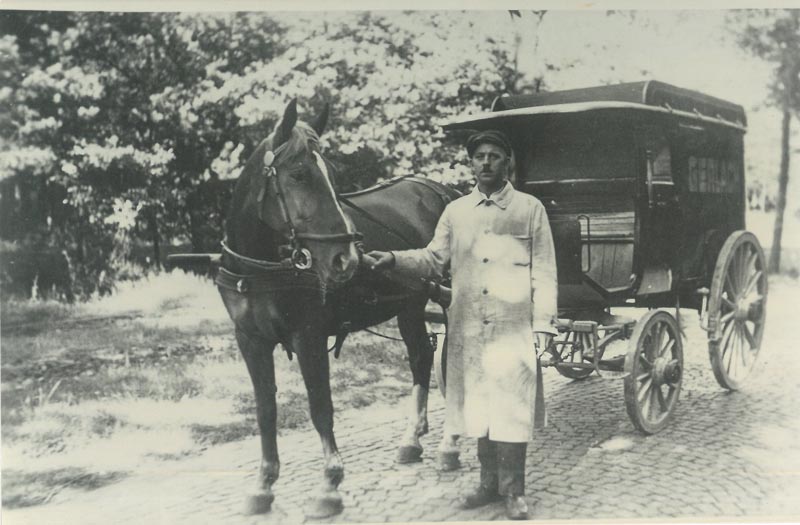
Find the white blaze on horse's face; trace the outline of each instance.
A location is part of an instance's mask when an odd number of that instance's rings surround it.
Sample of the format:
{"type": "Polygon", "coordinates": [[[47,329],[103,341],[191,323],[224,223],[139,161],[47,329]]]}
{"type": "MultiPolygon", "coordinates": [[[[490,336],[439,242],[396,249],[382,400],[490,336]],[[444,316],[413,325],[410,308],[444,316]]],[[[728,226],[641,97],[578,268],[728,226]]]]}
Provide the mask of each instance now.
{"type": "Polygon", "coordinates": [[[327,186],[334,201],[337,209],[347,229],[347,233],[352,233],[352,225],[344,213],[336,196],[325,161],[319,153],[315,151],[314,154],[317,166],[323,175],[327,186]]]}
{"type": "MultiPolygon", "coordinates": [[[[348,244],[347,253],[341,252],[335,253],[330,261],[330,271],[327,277],[336,282],[342,282],[351,278],[355,272],[358,266],[359,256],[354,243],[350,241],[348,244]]],[[[318,152],[314,151],[315,160],[318,168],[322,174],[327,188],[345,227],[347,233],[354,233],[354,227],[352,223],[345,214],[339,202],[332,184],[326,163],[322,157],[318,152]]]]}

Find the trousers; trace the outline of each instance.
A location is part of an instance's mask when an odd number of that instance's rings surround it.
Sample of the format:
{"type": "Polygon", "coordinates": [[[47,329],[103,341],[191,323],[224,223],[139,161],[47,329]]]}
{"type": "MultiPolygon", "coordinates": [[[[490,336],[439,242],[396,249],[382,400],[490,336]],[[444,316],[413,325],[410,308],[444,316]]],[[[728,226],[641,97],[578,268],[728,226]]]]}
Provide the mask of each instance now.
{"type": "Polygon", "coordinates": [[[514,443],[495,441],[484,438],[478,438],[478,458],[481,466],[480,475],[480,483],[482,487],[491,490],[495,490],[502,495],[524,495],[525,462],[527,443],[514,443]]]}

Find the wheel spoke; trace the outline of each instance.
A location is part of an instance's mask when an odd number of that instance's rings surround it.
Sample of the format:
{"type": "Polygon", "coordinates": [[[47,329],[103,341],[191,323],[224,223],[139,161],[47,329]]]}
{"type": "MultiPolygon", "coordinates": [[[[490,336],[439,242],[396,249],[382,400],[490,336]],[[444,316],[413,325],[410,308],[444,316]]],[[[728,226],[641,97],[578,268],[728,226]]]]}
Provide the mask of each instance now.
{"type": "Polygon", "coordinates": [[[669,338],[668,338],[663,346],[659,352],[659,357],[663,356],[669,352],[671,353],[675,343],[675,339],[669,338]]]}
{"type": "Polygon", "coordinates": [[[735,311],[732,310],[727,313],[720,318],[720,323],[722,324],[726,324],[735,315],[735,311]]]}
{"type": "Polygon", "coordinates": [[[730,340],[734,325],[735,325],[735,321],[731,321],[723,327],[723,333],[720,345],[723,355],[727,352],[728,348],[728,344],[730,340]]]}
{"type": "Polygon", "coordinates": [[[641,382],[650,377],[651,377],[651,373],[647,372],[646,372],[639,374],[637,377],[637,381],[641,383],[641,382]]]}
{"type": "Polygon", "coordinates": [[[731,341],[731,337],[733,322],[729,327],[730,329],[727,333],[727,337],[723,344],[722,351],[722,355],[721,359],[726,366],[726,372],[729,376],[733,360],[734,362],[733,356],[734,352],[733,345],[728,343],[732,342],[731,341]]]}
{"type": "Polygon", "coordinates": [[[642,385],[639,391],[638,396],[638,400],[641,405],[645,398],[651,389],[653,385],[652,377],[646,383],[642,385]]]}
{"type": "Polygon", "coordinates": [[[746,355],[748,351],[745,347],[746,342],[743,328],[741,325],[737,325],[737,338],[739,342],[739,348],[742,366],[746,371],[747,367],[746,355]]]}
{"type": "Polygon", "coordinates": [[[738,292],[739,288],[739,283],[738,279],[739,275],[739,267],[738,269],[739,261],[734,251],[731,257],[729,269],[729,273],[733,287],[733,292],[738,292]]]}
{"type": "Polygon", "coordinates": [[[656,388],[656,390],[658,401],[663,412],[668,412],[669,408],[660,386],[656,388]]]}
{"type": "Polygon", "coordinates": [[[642,416],[646,419],[649,419],[649,414],[651,402],[651,398],[649,394],[650,390],[649,388],[643,397],[644,398],[640,398],[639,404],[640,404],[642,416]]]}
{"type": "Polygon", "coordinates": [[[651,390],[650,395],[650,402],[649,406],[650,410],[648,415],[648,419],[656,419],[660,413],[658,405],[657,406],[658,400],[657,395],[658,387],[654,386],[651,390]]]}
{"type": "Polygon", "coordinates": [[[639,354],[640,360],[644,366],[647,370],[651,370],[653,366],[652,362],[650,362],[644,354],[644,349],[641,350],[643,351],[639,354]]]}
{"type": "Polygon", "coordinates": [[[755,286],[759,281],[763,274],[763,270],[758,270],[752,275],[750,277],[745,287],[743,294],[744,297],[747,297],[754,290],[755,286]]]}
{"type": "Polygon", "coordinates": [[[731,375],[733,378],[738,377],[739,373],[739,364],[740,358],[739,354],[740,350],[740,340],[737,333],[734,329],[734,335],[732,335],[731,342],[732,347],[731,354],[732,352],[731,375]]]}
{"type": "Polygon", "coordinates": [[[739,290],[743,290],[746,284],[746,277],[748,268],[749,260],[749,256],[750,246],[746,245],[739,250],[737,255],[738,263],[738,278],[739,290]]]}
{"type": "Polygon", "coordinates": [[[740,329],[747,342],[750,347],[751,352],[752,351],[757,349],[757,345],[754,338],[753,334],[749,330],[746,324],[743,324],[740,329]]]}
{"type": "Polygon", "coordinates": [[[731,276],[730,269],[725,277],[725,283],[724,290],[728,292],[729,296],[735,298],[737,295],[737,288],[734,284],[731,276]]]}
{"type": "Polygon", "coordinates": [[[727,307],[732,311],[735,311],[736,307],[736,306],[731,300],[724,296],[722,296],[721,299],[722,303],[721,304],[727,307]]]}
{"type": "Polygon", "coordinates": [[[747,262],[746,267],[747,273],[752,273],[751,270],[757,270],[758,252],[750,246],[750,253],[747,262]]]}

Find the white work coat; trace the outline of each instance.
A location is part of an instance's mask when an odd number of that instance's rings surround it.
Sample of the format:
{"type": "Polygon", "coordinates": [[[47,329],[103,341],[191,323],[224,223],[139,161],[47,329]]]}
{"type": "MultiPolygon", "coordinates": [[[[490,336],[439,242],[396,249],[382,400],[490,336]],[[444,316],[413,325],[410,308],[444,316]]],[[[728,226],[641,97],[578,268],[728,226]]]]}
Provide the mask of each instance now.
{"type": "Polygon", "coordinates": [[[495,441],[526,442],[531,439],[534,420],[534,400],[536,393],[536,360],[533,331],[556,333],[554,323],[557,313],[557,290],[555,258],[552,237],[544,206],[534,197],[515,190],[509,182],[502,189],[487,198],[475,187],[472,192],[450,203],[441,216],[433,238],[426,248],[395,252],[397,272],[438,278],[450,263],[452,282],[452,302],[448,312],[445,431],[449,434],[488,438],[495,441]]]}

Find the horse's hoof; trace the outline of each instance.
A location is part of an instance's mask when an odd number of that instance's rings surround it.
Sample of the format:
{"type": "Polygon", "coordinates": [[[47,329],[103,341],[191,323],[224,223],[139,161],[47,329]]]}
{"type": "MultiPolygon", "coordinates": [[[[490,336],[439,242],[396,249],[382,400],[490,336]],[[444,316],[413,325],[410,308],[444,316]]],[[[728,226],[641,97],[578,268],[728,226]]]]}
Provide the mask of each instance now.
{"type": "Polygon", "coordinates": [[[439,452],[439,466],[440,470],[445,471],[450,471],[457,470],[461,468],[461,464],[459,458],[459,452],[439,452]]]}
{"type": "Polygon", "coordinates": [[[329,492],[313,500],[306,513],[306,516],[310,518],[321,519],[330,517],[338,514],[343,511],[343,506],[342,499],[338,492],[329,492]]]}
{"type": "Polygon", "coordinates": [[[422,447],[414,446],[403,446],[398,449],[397,462],[400,464],[406,464],[418,462],[423,461],[421,459],[423,450],[422,447]]]}
{"type": "Polygon", "coordinates": [[[271,506],[274,500],[274,494],[270,491],[255,493],[248,496],[245,503],[245,514],[250,515],[263,514],[268,512],[271,510],[271,506]]]}

